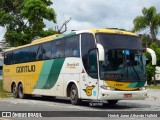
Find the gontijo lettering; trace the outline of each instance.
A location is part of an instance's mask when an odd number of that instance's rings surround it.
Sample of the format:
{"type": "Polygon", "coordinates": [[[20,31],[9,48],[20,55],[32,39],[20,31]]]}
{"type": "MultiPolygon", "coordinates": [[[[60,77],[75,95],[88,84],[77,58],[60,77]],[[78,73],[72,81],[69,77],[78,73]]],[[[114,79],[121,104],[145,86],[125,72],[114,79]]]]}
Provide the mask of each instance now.
{"type": "Polygon", "coordinates": [[[32,66],[18,66],[16,69],[17,74],[18,73],[29,72],[35,72],[36,68],[35,65],[30,65],[32,66]]]}

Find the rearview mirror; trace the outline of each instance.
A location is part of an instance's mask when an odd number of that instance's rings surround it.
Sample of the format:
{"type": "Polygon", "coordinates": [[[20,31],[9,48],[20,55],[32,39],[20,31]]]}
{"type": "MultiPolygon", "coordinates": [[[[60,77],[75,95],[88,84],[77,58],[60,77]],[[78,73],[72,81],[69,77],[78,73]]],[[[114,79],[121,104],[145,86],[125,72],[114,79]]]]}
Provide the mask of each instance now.
{"type": "Polygon", "coordinates": [[[150,53],[150,54],[152,58],[152,65],[156,65],[157,59],[155,52],[151,49],[150,48],[146,48],[146,52],[150,53]]]}
{"type": "Polygon", "coordinates": [[[98,53],[99,57],[98,56],[99,60],[100,61],[104,61],[105,60],[104,57],[104,49],[102,45],[101,44],[97,44],[98,53]]]}

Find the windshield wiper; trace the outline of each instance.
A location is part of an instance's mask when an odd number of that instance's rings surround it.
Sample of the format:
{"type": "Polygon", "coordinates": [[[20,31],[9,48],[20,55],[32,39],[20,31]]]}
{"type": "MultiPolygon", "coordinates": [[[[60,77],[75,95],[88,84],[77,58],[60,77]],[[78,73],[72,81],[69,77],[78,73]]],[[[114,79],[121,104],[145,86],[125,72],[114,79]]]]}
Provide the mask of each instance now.
{"type": "Polygon", "coordinates": [[[135,73],[139,81],[140,81],[140,78],[137,72],[130,59],[129,57],[129,62],[135,73]]]}
{"type": "Polygon", "coordinates": [[[129,78],[129,76],[128,76],[129,74],[128,74],[128,67],[130,67],[128,66],[128,63],[130,64],[131,67],[133,70],[137,78],[140,81],[140,77],[139,77],[138,73],[133,65],[130,59],[130,56],[129,59],[127,59],[127,56],[126,55],[124,55],[124,63],[123,63],[123,68],[125,70],[125,68],[127,68],[126,72],[127,71],[127,78],[129,78]],[[129,60],[127,61],[127,60],[129,60]],[[128,62],[129,61],[129,62],[128,62]]]}

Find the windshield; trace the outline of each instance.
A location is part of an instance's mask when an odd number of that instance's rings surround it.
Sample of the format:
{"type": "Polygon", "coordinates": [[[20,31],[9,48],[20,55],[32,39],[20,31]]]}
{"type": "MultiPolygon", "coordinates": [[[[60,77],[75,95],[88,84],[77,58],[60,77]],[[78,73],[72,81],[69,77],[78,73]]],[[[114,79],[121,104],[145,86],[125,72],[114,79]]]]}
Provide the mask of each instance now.
{"type": "Polygon", "coordinates": [[[104,47],[105,55],[105,61],[100,61],[100,75],[101,79],[105,80],[109,80],[128,81],[144,81],[146,80],[145,69],[145,57],[143,53],[141,45],[139,40],[138,37],[129,36],[121,35],[113,35],[103,34],[99,34],[97,40],[97,42],[103,46],[104,47]],[[110,42],[109,40],[110,38],[110,42]]]}
{"type": "Polygon", "coordinates": [[[101,44],[104,48],[111,49],[127,49],[138,50],[142,50],[142,46],[140,42],[139,37],[135,36],[124,35],[116,34],[109,34],[100,33],[96,34],[97,43],[101,44]]]}

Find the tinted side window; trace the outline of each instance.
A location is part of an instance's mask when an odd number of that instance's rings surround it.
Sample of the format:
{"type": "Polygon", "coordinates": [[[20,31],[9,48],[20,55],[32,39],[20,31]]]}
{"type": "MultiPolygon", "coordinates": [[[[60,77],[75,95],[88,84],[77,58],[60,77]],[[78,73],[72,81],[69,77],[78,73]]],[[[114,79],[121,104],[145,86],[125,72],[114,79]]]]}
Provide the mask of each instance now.
{"type": "Polygon", "coordinates": [[[42,49],[43,59],[50,59],[51,55],[51,42],[46,42],[48,43],[43,43],[42,45],[42,49]]]}
{"type": "Polygon", "coordinates": [[[57,42],[54,41],[52,42],[51,43],[51,58],[56,58],[56,50],[57,52],[56,48],[56,44],[55,43],[57,42]]]}
{"type": "Polygon", "coordinates": [[[59,58],[64,57],[64,46],[65,48],[64,43],[64,39],[60,39],[62,40],[53,41],[52,43],[51,52],[51,58],[59,58]]]}
{"type": "Polygon", "coordinates": [[[13,53],[13,57],[12,64],[15,64],[20,62],[21,61],[20,50],[14,50],[13,53]]]}
{"type": "Polygon", "coordinates": [[[4,64],[8,65],[7,54],[8,53],[4,53],[4,64]]]}
{"type": "Polygon", "coordinates": [[[56,56],[57,58],[62,57],[64,57],[64,40],[58,40],[60,41],[56,41],[55,45],[56,43],[56,51],[57,49],[56,56]]]}
{"type": "Polygon", "coordinates": [[[95,42],[93,34],[86,33],[82,33],[84,34],[81,34],[81,46],[82,58],[84,67],[88,74],[88,67],[89,69],[88,60],[88,54],[89,50],[95,48],[95,42]]]}
{"type": "Polygon", "coordinates": [[[28,54],[29,58],[29,61],[36,61],[37,60],[36,57],[38,53],[39,47],[39,45],[34,45],[28,48],[30,49],[30,50],[28,54]]]}
{"type": "Polygon", "coordinates": [[[22,58],[21,62],[28,62],[29,60],[29,47],[25,47],[27,48],[22,48],[21,51],[21,58],[22,58]]]}
{"type": "Polygon", "coordinates": [[[80,56],[79,43],[79,35],[74,36],[68,37],[65,39],[65,57],[79,57],[80,56]]]}
{"type": "Polygon", "coordinates": [[[12,63],[13,56],[13,53],[11,52],[6,52],[4,55],[4,62],[7,66],[8,65],[12,63]]]}

